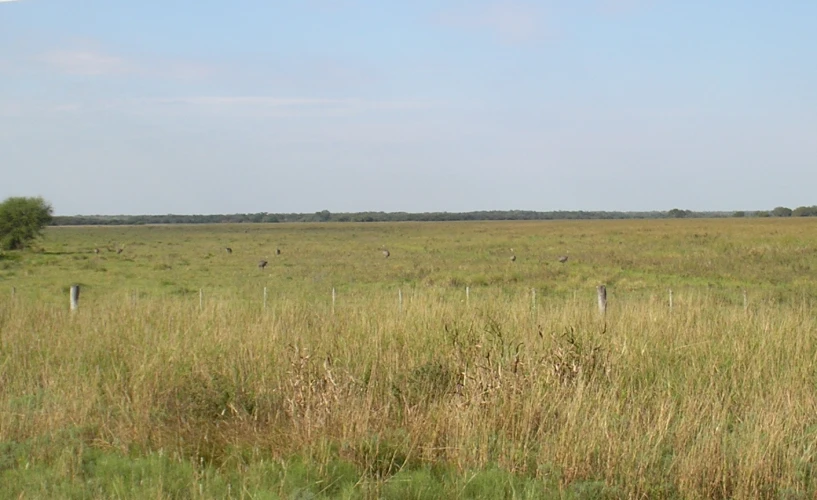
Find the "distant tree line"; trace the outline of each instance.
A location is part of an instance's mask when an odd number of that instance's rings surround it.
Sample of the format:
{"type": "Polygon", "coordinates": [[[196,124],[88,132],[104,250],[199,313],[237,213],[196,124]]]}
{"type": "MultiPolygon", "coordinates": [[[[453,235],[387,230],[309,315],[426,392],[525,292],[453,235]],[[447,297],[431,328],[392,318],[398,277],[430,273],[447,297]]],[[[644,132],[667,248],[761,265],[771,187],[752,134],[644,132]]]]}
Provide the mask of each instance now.
{"type": "Polygon", "coordinates": [[[517,210],[504,211],[438,212],[413,213],[405,212],[376,212],[332,213],[327,210],[314,213],[265,213],[194,215],[95,215],[57,216],[53,217],[52,225],[122,225],[177,224],[320,222],[343,222],[466,221],[556,220],[658,219],[671,218],[773,217],[804,216],[817,216],[817,206],[792,208],[778,207],[770,211],[747,211],[725,212],[721,211],[699,212],[675,208],[667,211],[631,212],[603,211],[549,211],[545,212],[517,210]]]}
{"type": "MultiPolygon", "coordinates": [[[[593,219],[652,219],[665,218],[669,216],[667,212],[554,211],[548,212],[526,211],[517,210],[509,211],[445,212],[410,213],[406,212],[376,212],[334,213],[325,210],[315,213],[269,213],[190,215],[96,215],[54,216],[52,225],[124,225],[245,223],[308,222],[389,222],[412,221],[488,221],[519,220],[570,220],[593,219]]],[[[729,217],[732,212],[695,212],[683,211],[686,217],[729,217]]]]}
{"type": "Polygon", "coordinates": [[[754,213],[754,216],[759,217],[810,217],[817,216],[817,206],[802,206],[792,209],[787,207],[779,206],[770,211],[759,211],[754,213]]]}

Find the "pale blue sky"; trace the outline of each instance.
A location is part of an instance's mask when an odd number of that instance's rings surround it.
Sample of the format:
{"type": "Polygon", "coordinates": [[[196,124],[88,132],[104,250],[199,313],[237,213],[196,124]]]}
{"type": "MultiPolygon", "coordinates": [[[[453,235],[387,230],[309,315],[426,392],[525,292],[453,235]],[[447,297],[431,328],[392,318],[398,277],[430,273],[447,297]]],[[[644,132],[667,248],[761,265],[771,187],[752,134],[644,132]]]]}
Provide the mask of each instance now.
{"type": "Polygon", "coordinates": [[[53,203],[57,214],[125,214],[353,211],[587,210],[754,209],[817,204],[817,2],[612,0],[542,1],[425,0],[401,2],[351,0],[233,1],[0,0],[0,197],[42,195],[53,203]]]}

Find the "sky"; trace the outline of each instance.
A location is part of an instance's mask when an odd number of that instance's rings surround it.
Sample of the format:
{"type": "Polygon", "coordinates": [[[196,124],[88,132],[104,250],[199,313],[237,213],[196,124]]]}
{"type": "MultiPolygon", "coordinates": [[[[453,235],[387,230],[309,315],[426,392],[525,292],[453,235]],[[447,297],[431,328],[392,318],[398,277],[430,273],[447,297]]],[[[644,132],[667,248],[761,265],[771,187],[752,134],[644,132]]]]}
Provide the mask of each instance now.
{"type": "Polygon", "coordinates": [[[749,0],[540,0],[415,0],[410,2],[378,0],[250,0],[220,1],[0,0],[0,200],[10,196],[44,196],[59,215],[173,214],[394,211],[417,212],[491,210],[754,210],[817,204],[817,2],[749,0]]]}

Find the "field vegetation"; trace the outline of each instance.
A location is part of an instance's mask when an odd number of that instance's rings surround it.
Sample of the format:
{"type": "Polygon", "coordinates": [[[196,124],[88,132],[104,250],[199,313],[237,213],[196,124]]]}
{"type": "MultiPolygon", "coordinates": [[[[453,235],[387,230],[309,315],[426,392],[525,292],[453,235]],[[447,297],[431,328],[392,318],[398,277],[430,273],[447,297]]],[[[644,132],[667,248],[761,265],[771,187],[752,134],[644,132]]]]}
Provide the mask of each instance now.
{"type": "Polygon", "coordinates": [[[49,228],[36,250],[0,254],[0,497],[173,498],[813,498],[817,493],[817,318],[813,304],[817,286],[817,222],[807,218],[345,224],[281,224],[49,228]],[[610,306],[603,317],[596,307],[596,285],[607,284],[610,306]],[[68,287],[81,284],[79,310],[68,311],[68,287]]]}

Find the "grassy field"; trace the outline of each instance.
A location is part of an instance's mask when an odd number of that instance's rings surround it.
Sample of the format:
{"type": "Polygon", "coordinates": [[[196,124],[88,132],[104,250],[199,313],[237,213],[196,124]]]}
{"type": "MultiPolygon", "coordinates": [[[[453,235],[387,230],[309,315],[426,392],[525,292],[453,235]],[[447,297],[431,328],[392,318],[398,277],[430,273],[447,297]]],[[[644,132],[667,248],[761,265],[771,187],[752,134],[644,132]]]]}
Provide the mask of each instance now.
{"type": "Polygon", "coordinates": [[[811,498],[817,496],[817,319],[813,303],[817,287],[817,222],[805,218],[556,222],[243,225],[49,228],[39,251],[0,256],[0,497],[159,498],[811,498]],[[595,306],[596,284],[608,286],[609,308],[603,319],[595,306]],[[82,285],[79,311],[68,312],[68,288],[73,282],[82,285]]]}

